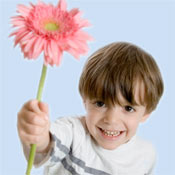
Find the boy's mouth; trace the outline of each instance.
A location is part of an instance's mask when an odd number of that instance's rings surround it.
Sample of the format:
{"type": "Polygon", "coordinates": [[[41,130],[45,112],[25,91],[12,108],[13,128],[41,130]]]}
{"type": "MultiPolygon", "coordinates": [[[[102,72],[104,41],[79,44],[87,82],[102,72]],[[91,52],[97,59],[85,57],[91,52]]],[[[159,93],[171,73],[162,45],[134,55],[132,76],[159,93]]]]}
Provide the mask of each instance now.
{"type": "Polygon", "coordinates": [[[118,136],[120,133],[120,131],[114,131],[104,130],[100,128],[103,133],[108,136],[118,136]]]}
{"type": "Polygon", "coordinates": [[[104,136],[109,136],[107,137],[115,138],[122,134],[124,131],[112,130],[108,130],[100,128],[99,129],[104,136]]]}

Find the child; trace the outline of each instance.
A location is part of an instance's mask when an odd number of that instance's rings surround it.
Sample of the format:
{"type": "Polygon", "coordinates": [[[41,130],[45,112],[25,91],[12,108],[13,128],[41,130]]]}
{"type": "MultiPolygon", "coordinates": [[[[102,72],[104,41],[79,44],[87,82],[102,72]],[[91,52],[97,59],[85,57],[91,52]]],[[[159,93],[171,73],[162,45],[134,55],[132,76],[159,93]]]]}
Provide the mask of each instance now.
{"type": "Polygon", "coordinates": [[[159,69],[152,56],[147,53],[133,44],[122,42],[110,44],[100,49],[89,58],[82,73],[79,84],[79,90],[83,100],[87,114],[83,116],[60,118],[50,125],[48,117],[49,113],[48,106],[44,103],[33,100],[26,103],[22,108],[18,114],[18,128],[19,136],[23,145],[25,155],[28,159],[30,144],[37,144],[37,151],[35,159],[35,167],[45,165],[45,175],[139,175],[149,175],[153,174],[153,169],[155,162],[155,152],[152,145],[148,142],[141,139],[136,136],[136,131],[140,123],[145,121],[156,107],[163,92],[163,83],[159,69]]]}

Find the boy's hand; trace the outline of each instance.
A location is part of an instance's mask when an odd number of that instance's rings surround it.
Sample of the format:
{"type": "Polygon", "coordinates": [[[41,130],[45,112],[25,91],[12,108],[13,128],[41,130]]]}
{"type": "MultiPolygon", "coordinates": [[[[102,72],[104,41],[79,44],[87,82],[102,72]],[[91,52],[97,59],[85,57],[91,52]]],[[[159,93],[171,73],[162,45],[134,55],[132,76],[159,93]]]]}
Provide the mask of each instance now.
{"type": "Polygon", "coordinates": [[[38,152],[43,153],[48,151],[50,141],[50,137],[49,130],[50,124],[48,116],[49,116],[49,110],[48,105],[45,104],[36,100],[31,100],[25,104],[24,105],[18,114],[18,123],[17,121],[18,132],[20,139],[22,143],[23,144],[28,147],[32,144],[36,144],[37,146],[36,152],[38,152]]]}

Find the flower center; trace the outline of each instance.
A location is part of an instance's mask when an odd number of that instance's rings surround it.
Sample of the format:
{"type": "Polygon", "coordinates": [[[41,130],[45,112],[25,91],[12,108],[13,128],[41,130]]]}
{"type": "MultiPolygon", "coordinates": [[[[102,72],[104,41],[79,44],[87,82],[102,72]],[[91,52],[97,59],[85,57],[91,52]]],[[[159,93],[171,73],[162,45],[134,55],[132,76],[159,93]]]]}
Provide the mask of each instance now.
{"type": "Polygon", "coordinates": [[[50,31],[55,31],[59,29],[59,25],[53,22],[49,22],[44,25],[45,30],[50,31]]]}

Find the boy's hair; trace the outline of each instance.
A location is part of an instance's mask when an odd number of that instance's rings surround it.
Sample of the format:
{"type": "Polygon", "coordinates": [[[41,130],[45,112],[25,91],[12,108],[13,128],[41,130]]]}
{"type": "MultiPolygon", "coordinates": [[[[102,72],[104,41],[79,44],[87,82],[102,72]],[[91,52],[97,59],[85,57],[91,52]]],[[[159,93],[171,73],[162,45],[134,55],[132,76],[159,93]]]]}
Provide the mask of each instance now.
{"type": "Polygon", "coordinates": [[[120,93],[128,103],[132,105],[137,105],[134,94],[135,92],[136,83],[142,83],[144,88],[139,89],[139,104],[146,106],[146,112],[148,113],[153,111],[156,107],[163,92],[163,83],[159,68],[158,67],[152,56],[140,48],[130,43],[122,42],[117,42],[108,45],[98,50],[90,56],[85,65],[79,82],[79,90],[81,95],[83,99],[98,100],[103,101],[106,105],[110,105],[121,104],[119,98],[120,93]],[[141,97],[141,91],[143,92],[144,89],[144,96],[141,97]]]}

